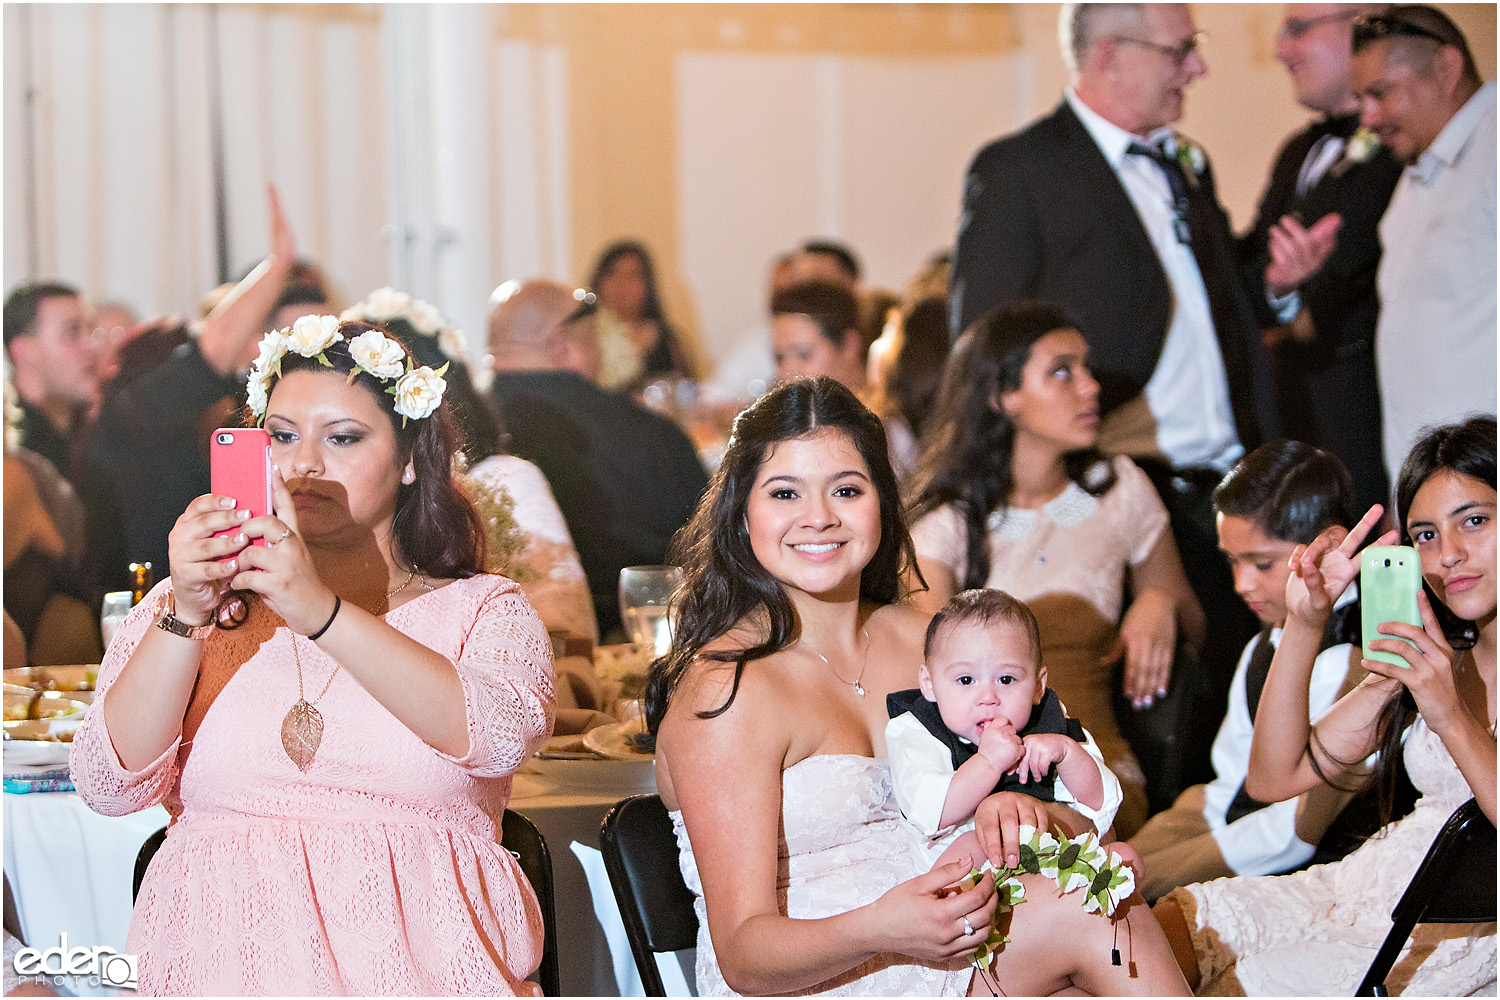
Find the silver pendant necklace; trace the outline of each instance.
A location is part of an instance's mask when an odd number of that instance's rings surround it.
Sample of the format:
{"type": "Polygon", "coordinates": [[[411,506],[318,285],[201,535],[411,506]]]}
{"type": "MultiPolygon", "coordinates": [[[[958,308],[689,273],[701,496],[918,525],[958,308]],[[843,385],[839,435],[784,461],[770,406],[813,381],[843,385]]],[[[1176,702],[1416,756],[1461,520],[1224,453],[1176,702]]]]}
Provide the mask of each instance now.
{"type": "MultiPolygon", "coordinates": [[[[843,678],[822,653],[811,647],[806,647],[827,665],[837,680],[845,684],[850,684],[858,697],[864,698],[867,692],[862,683],[863,676],[867,667],[870,642],[867,628],[862,628],[865,644],[860,671],[855,680],[851,682],[843,678]]],[[[804,646],[806,640],[799,640],[804,646]]]]}

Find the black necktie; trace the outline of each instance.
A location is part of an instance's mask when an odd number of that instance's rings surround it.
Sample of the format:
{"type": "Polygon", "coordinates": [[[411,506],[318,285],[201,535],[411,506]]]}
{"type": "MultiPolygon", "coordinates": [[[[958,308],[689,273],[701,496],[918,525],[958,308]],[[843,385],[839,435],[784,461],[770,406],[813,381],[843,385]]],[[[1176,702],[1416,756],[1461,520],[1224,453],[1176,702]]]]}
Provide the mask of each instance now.
{"type": "MultiPolygon", "coordinates": [[[[1246,704],[1253,724],[1275,651],[1270,639],[1271,627],[1267,626],[1261,632],[1246,669],[1245,688],[1246,704]]],[[[1267,805],[1249,796],[1243,782],[1226,812],[1226,822],[1231,823],[1267,805]]]]}
{"type": "Polygon", "coordinates": [[[1159,146],[1132,142],[1127,150],[1127,154],[1147,157],[1157,163],[1165,175],[1171,192],[1174,228],[1178,241],[1186,245],[1191,245],[1191,232],[1187,219],[1189,206],[1187,182],[1179,164],[1159,146]]]}

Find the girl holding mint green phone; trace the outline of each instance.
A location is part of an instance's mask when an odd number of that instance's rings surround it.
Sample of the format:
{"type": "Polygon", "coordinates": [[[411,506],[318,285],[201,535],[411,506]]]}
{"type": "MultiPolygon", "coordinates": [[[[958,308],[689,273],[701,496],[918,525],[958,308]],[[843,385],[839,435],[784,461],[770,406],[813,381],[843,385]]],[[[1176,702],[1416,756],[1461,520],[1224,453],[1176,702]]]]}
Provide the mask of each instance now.
{"type": "MultiPolygon", "coordinates": [[[[1426,588],[1417,598],[1422,626],[1387,621],[1369,648],[1394,655],[1403,665],[1364,658],[1369,676],[1317,720],[1307,719],[1308,682],[1322,629],[1333,603],[1358,573],[1361,549],[1383,512],[1376,505],[1350,533],[1335,526],[1293,553],[1287,592],[1288,618],[1257,712],[1247,791],[1262,802],[1284,800],[1324,783],[1353,787],[1351,770],[1378,749],[1381,759],[1373,779],[1385,789],[1403,764],[1421,795],[1414,810],[1341,861],[1285,876],[1224,879],[1174,890],[1155,910],[1194,989],[1241,988],[1248,994],[1352,994],[1390,927],[1389,914],[1442,826],[1457,807],[1472,796],[1493,824],[1496,814],[1496,421],[1487,415],[1430,431],[1412,448],[1397,482],[1397,512],[1402,542],[1417,551],[1426,588]],[[1459,619],[1446,629],[1440,615],[1459,619]]],[[[1389,980],[1393,993],[1454,996],[1494,990],[1496,979],[1495,924],[1419,925],[1389,980]]],[[[1377,545],[1395,544],[1394,530],[1375,540],[1377,545]]]]}

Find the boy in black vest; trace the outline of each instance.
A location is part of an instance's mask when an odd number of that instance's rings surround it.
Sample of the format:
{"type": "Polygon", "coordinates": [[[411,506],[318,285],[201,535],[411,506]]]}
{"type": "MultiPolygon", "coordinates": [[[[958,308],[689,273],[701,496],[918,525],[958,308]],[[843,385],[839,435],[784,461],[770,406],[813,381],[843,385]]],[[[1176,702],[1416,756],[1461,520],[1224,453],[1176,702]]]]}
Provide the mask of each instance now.
{"type": "MultiPolygon", "coordinates": [[[[1262,446],[1243,458],[1227,475],[1213,493],[1220,545],[1233,571],[1236,591],[1264,625],[1244,649],[1231,684],[1228,709],[1212,748],[1215,781],[1185,789],[1171,808],[1153,817],[1129,842],[1141,855],[1146,872],[1140,890],[1150,902],[1177,886],[1230,876],[1277,874],[1305,864],[1346,797],[1334,789],[1322,789],[1273,805],[1254,800],[1244,792],[1255,713],[1286,614],[1285,597],[1290,555],[1297,545],[1310,543],[1328,526],[1354,524],[1353,487],[1350,475],[1337,457],[1301,442],[1279,441],[1262,446]]],[[[1359,667],[1359,611],[1356,585],[1349,588],[1336,606],[1314,667],[1309,692],[1311,717],[1315,719],[1364,674],[1359,667]]]]}

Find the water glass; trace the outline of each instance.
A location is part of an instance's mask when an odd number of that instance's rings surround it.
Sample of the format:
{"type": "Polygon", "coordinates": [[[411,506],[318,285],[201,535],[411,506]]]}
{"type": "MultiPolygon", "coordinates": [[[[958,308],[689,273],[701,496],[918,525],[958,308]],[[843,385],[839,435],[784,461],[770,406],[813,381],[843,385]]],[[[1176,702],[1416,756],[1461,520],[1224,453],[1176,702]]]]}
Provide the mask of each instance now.
{"type": "Polygon", "coordinates": [[[671,566],[635,566],[622,569],[620,575],[619,596],[622,621],[633,642],[659,656],[665,655],[671,647],[672,633],[669,604],[683,580],[681,568],[671,566]]]}
{"type": "Polygon", "coordinates": [[[131,591],[108,592],[103,599],[100,623],[104,647],[108,649],[120,625],[128,614],[131,608],[133,595],[131,591]]]}

